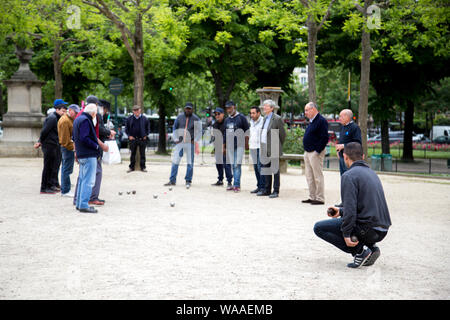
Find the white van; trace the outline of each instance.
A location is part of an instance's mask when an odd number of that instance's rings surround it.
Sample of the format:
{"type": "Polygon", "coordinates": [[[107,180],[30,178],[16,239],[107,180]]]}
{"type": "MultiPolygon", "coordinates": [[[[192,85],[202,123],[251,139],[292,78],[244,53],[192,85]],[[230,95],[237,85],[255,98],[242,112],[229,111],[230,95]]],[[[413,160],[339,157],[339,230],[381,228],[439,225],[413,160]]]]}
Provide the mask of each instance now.
{"type": "Polygon", "coordinates": [[[433,126],[431,131],[430,132],[430,139],[433,140],[441,136],[445,136],[449,137],[450,135],[450,126],[433,126]]]}

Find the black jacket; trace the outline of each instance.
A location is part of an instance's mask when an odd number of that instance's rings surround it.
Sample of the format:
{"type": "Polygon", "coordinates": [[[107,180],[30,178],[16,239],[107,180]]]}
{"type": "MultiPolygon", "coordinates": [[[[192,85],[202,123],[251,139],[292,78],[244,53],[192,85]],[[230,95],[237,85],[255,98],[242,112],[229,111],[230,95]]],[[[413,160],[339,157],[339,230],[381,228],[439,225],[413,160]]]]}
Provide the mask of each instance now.
{"type": "MultiPolygon", "coordinates": [[[[357,142],[362,145],[361,131],[359,127],[355,122],[351,121],[351,122],[346,125],[347,126],[342,126],[340,130],[340,134],[338,143],[340,144],[344,144],[345,145],[351,142],[357,142]]],[[[340,155],[343,156],[343,150],[341,150],[340,155]]]]}
{"type": "Polygon", "coordinates": [[[391,224],[390,216],[381,182],[377,175],[363,160],[355,161],[352,165],[341,177],[341,195],[343,207],[340,211],[343,221],[341,228],[344,237],[349,237],[356,225],[368,225],[371,227],[381,227],[387,230],[391,224]]]}
{"type": "Polygon", "coordinates": [[[320,154],[325,148],[328,142],[328,123],[326,119],[319,113],[318,113],[312,122],[307,126],[303,139],[304,151],[309,152],[315,151],[320,154]]]}
{"type": "Polygon", "coordinates": [[[59,140],[58,135],[57,124],[60,118],[60,116],[55,112],[54,112],[47,117],[44,122],[43,127],[41,131],[39,141],[42,145],[47,146],[45,145],[59,146],[59,140]]]}

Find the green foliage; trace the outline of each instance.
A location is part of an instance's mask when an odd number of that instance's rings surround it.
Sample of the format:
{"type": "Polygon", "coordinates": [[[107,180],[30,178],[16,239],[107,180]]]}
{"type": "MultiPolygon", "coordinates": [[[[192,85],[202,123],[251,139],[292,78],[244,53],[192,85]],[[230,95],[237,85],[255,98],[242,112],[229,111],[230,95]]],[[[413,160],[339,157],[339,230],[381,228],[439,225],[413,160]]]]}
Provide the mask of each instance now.
{"type": "Polygon", "coordinates": [[[286,125],[285,129],[287,134],[286,139],[283,145],[283,152],[287,154],[303,154],[304,152],[303,142],[303,138],[305,131],[305,130],[299,127],[293,128],[289,130],[286,125]]]}

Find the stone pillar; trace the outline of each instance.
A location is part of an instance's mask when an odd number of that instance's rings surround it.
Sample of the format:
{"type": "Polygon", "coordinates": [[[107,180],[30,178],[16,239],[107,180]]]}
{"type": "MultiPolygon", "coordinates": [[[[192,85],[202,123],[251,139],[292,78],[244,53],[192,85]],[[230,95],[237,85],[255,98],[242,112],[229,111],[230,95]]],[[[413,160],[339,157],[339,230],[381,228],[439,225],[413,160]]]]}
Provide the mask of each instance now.
{"type": "Polygon", "coordinates": [[[40,149],[34,149],[33,145],[38,140],[45,116],[41,113],[41,90],[44,82],[38,80],[36,76],[29,68],[29,62],[33,53],[31,50],[16,48],[16,55],[20,62],[20,66],[17,72],[12,76],[10,80],[3,81],[7,87],[8,101],[8,112],[3,115],[3,137],[0,141],[0,156],[5,157],[35,157],[40,155],[40,149]]]}
{"type": "Polygon", "coordinates": [[[264,87],[261,89],[257,89],[256,91],[260,96],[260,105],[262,105],[263,101],[269,99],[273,100],[276,104],[277,106],[274,110],[275,113],[277,113],[279,109],[278,103],[280,95],[284,92],[281,88],[282,87],[264,87]]]}

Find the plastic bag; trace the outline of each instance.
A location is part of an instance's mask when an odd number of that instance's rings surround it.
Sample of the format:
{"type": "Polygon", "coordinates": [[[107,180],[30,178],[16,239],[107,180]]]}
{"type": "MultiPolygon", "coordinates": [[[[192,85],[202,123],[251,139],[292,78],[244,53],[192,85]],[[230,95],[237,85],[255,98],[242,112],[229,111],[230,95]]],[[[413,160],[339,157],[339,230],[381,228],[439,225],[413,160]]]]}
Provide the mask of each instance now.
{"type": "Polygon", "coordinates": [[[106,143],[104,144],[108,145],[109,149],[107,152],[103,152],[103,163],[108,165],[113,164],[120,164],[121,162],[121,157],[118,146],[115,140],[108,140],[104,142],[106,143]]]}

